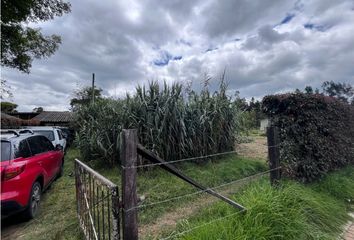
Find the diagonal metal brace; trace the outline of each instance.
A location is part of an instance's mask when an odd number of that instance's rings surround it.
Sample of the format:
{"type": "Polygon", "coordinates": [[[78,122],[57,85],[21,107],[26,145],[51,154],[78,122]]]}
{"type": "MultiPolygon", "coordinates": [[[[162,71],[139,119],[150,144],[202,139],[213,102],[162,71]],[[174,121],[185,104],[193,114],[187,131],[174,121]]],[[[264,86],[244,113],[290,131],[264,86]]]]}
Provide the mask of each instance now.
{"type": "Polygon", "coordinates": [[[209,188],[203,186],[194,180],[185,175],[179,170],[170,164],[159,157],[155,154],[148,150],[140,144],[137,145],[137,150],[138,154],[139,154],[150,161],[154,163],[164,163],[160,165],[158,165],[162,168],[192,185],[197,188],[206,192],[215,197],[216,197],[238,209],[243,210],[247,210],[245,207],[226,197],[220,194],[209,188]]]}

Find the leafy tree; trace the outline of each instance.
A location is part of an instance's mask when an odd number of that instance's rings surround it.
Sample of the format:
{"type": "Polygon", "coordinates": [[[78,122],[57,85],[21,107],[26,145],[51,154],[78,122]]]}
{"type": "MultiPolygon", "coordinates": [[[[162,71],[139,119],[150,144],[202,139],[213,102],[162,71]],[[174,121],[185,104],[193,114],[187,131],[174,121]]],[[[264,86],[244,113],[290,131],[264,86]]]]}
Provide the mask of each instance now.
{"type": "MultiPolygon", "coordinates": [[[[78,110],[81,106],[86,105],[88,105],[92,100],[92,88],[90,87],[84,87],[81,89],[79,89],[74,92],[74,96],[71,100],[70,102],[71,108],[74,111],[78,110]]],[[[102,93],[102,89],[94,87],[94,96],[95,100],[98,100],[102,98],[101,91],[102,93]]]]}
{"type": "Polygon", "coordinates": [[[242,111],[246,111],[248,108],[248,104],[245,98],[241,98],[240,95],[239,91],[236,91],[235,94],[235,104],[239,110],[240,109],[242,111]]]}
{"type": "Polygon", "coordinates": [[[17,112],[16,107],[17,109],[18,105],[14,103],[8,102],[1,102],[1,112],[17,112]]]}
{"type": "Polygon", "coordinates": [[[1,0],[1,65],[4,66],[14,68],[26,73],[30,73],[31,64],[34,58],[43,58],[51,56],[57,49],[61,41],[60,36],[56,35],[46,36],[41,33],[39,28],[32,28],[28,26],[28,23],[34,23],[51,20],[56,16],[61,16],[65,13],[70,12],[70,3],[65,2],[62,0],[1,0]]]}
{"type": "Polygon", "coordinates": [[[335,97],[344,102],[346,102],[354,104],[354,89],[350,84],[342,83],[336,83],[332,81],[327,81],[322,84],[323,93],[326,95],[330,96],[335,97]]]}
{"type": "Polygon", "coordinates": [[[309,94],[313,94],[314,92],[313,93],[313,88],[310,86],[306,86],[304,90],[305,90],[305,93],[309,94]]]}
{"type": "Polygon", "coordinates": [[[35,108],[31,111],[38,113],[40,113],[44,111],[43,107],[37,107],[35,108]]]}

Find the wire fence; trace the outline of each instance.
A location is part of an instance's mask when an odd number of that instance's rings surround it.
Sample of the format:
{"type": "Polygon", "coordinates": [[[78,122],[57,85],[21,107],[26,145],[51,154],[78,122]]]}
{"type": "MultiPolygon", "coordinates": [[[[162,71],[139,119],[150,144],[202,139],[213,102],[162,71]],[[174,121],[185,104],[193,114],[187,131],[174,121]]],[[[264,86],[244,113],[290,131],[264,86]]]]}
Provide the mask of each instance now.
{"type": "MultiPolygon", "coordinates": [[[[135,169],[153,167],[165,165],[174,164],[184,162],[199,160],[204,159],[211,158],[233,154],[237,154],[239,152],[237,151],[229,151],[227,152],[218,153],[206,155],[194,157],[186,158],[158,163],[143,164],[135,166],[130,166],[128,167],[121,165],[122,170],[123,169],[135,169]]],[[[281,146],[281,144],[276,144],[278,145],[273,145],[267,146],[269,145],[264,145],[264,147],[271,148],[275,148],[281,146]]]]}
{"type": "Polygon", "coordinates": [[[281,168],[278,157],[279,155],[279,148],[281,145],[278,133],[274,127],[269,133],[267,130],[268,143],[263,146],[269,150],[268,155],[270,159],[269,165],[270,169],[266,171],[256,173],[242,178],[223,183],[219,185],[210,187],[205,187],[185,175],[178,169],[171,165],[186,162],[197,161],[203,159],[210,159],[215,157],[219,157],[237,153],[237,151],[231,151],[181,159],[169,161],[164,160],[137,143],[138,155],[153,163],[136,165],[132,162],[128,165],[124,164],[122,167],[123,171],[135,171],[140,168],[156,167],[158,166],[189,183],[199,190],[193,192],[171,197],[157,201],[137,203],[127,208],[123,208],[123,215],[128,215],[135,214],[137,217],[137,211],[141,209],[148,208],[163,204],[168,204],[175,201],[182,200],[205,193],[207,193],[229,204],[234,207],[238,208],[238,211],[228,215],[214,219],[212,221],[189,228],[184,231],[172,234],[162,239],[173,239],[202,227],[247,211],[246,208],[222,194],[229,194],[231,189],[230,189],[232,184],[238,184],[237,187],[245,186],[241,183],[249,182],[253,179],[269,174],[272,184],[276,183],[280,178],[281,174],[280,172],[281,168]],[[229,187],[230,188],[222,190],[218,192],[214,191],[229,187]]]}
{"type": "Polygon", "coordinates": [[[122,211],[128,212],[132,211],[132,210],[144,208],[160,204],[162,204],[186,198],[204,193],[208,192],[208,190],[216,190],[230,185],[247,181],[250,181],[251,179],[260,177],[265,175],[273,171],[275,171],[281,169],[281,167],[280,167],[273,169],[254,174],[243,178],[224,183],[220,185],[208,188],[204,190],[201,190],[190,193],[177,196],[166,199],[163,200],[145,204],[143,204],[127,209],[126,209],[122,211]]]}
{"type": "MultiPolygon", "coordinates": [[[[121,140],[122,174],[122,192],[123,234],[124,240],[137,240],[139,235],[138,230],[138,210],[145,208],[149,212],[150,207],[170,203],[174,201],[181,200],[200,194],[207,193],[216,198],[230,205],[238,210],[235,214],[246,211],[245,207],[225,195],[228,191],[224,190],[218,192],[215,191],[224,187],[243,182],[250,181],[251,179],[269,174],[272,185],[280,179],[280,165],[277,159],[279,155],[279,148],[280,144],[278,140],[278,133],[274,127],[271,131],[267,131],[268,143],[264,145],[269,150],[269,171],[259,172],[249,176],[223,183],[219,185],[211,187],[207,187],[187,175],[182,171],[173,165],[184,162],[197,161],[203,159],[210,159],[237,153],[237,151],[230,151],[180,159],[177,160],[167,161],[160,157],[152,151],[147,149],[142,145],[138,143],[137,130],[123,130],[121,136],[121,140]],[[137,170],[140,168],[147,168],[149,167],[159,167],[189,184],[195,187],[196,191],[160,200],[149,202],[138,203],[137,192],[137,170]],[[140,156],[144,161],[151,161],[147,164],[137,164],[140,156]]],[[[176,235],[170,235],[167,239],[173,238],[207,224],[200,225],[176,235]]],[[[220,220],[215,218],[211,223],[220,220]]]]}

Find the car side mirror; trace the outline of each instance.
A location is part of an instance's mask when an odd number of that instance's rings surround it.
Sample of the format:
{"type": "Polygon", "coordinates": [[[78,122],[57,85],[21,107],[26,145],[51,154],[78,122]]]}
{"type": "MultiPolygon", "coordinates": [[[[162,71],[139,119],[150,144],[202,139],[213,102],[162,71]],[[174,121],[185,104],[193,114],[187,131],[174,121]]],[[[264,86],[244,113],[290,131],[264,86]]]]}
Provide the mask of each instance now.
{"type": "Polygon", "coordinates": [[[58,151],[63,151],[63,147],[59,144],[58,144],[55,146],[55,150],[58,151]]]}

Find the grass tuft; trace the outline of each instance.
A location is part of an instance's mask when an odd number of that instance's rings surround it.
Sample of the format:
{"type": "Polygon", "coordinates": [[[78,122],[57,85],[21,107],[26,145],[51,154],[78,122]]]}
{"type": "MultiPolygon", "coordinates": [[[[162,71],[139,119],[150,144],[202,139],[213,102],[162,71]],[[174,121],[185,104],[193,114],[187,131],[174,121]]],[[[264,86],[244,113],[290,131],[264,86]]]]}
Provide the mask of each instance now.
{"type": "MultiPolygon", "coordinates": [[[[216,222],[197,229],[178,238],[185,239],[201,239],[205,240],[218,239],[289,239],[337,239],[343,229],[342,228],[348,219],[346,199],[354,196],[354,188],[353,167],[349,167],[340,171],[330,174],[320,182],[308,185],[304,185],[291,181],[283,181],[282,186],[277,189],[271,187],[267,180],[262,180],[245,187],[242,191],[233,197],[249,209],[245,214],[239,214],[216,222]]],[[[235,213],[235,209],[232,208],[223,203],[219,202],[211,207],[200,212],[196,215],[185,220],[179,224],[175,233],[182,232],[214,220],[219,217],[223,217],[235,213]]]]}

